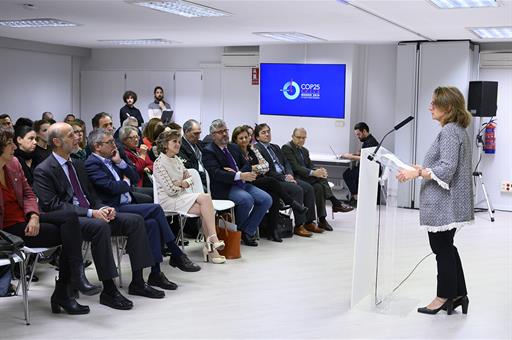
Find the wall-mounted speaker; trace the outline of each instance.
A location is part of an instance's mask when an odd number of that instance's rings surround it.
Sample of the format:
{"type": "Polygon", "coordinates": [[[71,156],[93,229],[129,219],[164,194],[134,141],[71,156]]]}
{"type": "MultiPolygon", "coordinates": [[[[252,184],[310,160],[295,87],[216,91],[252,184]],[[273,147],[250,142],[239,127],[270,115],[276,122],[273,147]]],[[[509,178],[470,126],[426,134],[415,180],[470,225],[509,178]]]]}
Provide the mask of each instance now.
{"type": "Polygon", "coordinates": [[[497,100],[498,82],[492,81],[470,81],[469,85],[468,102],[468,109],[473,116],[484,117],[492,117],[496,115],[497,107],[497,100]]]}

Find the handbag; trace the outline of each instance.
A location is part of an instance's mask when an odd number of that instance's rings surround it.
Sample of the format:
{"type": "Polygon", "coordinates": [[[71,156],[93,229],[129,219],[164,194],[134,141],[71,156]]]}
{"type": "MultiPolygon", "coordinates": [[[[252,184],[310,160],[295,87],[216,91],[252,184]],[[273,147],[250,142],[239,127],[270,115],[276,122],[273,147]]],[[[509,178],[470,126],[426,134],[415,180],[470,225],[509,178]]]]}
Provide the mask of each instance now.
{"type": "Polygon", "coordinates": [[[225,245],[224,249],[218,250],[220,254],[226,257],[226,259],[237,259],[241,257],[240,247],[241,241],[241,232],[236,229],[236,225],[232,221],[232,216],[228,213],[224,213],[216,217],[216,230],[218,239],[224,241],[225,245]]]}
{"type": "MultiPolygon", "coordinates": [[[[291,238],[293,235],[293,224],[292,220],[289,215],[280,212],[278,215],[276,227],[278,231],[278,235],[282,238],[291,238]]],[[[261,237],[268,237],[270,234],[270,228],[268,218],[268,214],[266,214],[260,224],[260,229],[259,227],[261,237]]]]}
{"type": "Polygon", "coordinates": [[[4,258],[9,259],[11,265],[0,267],[0,296],[10,296],[15,294],[15,291],[11,285],[11,281],[14,276],[14,271],[13,273],[15,262],[14,257],[16,256],[25,261],[25,256],[21,249],[24,247],[24,241],[19,237],[6,232],[0,229],[0,258],[4,258]]]}
{"type": "Polygon", "coordinates": [[[0,229],[0,258],[7,258],[11,257],[11,255],[19,253],[24,246],[24,240],[17,236],[4,231],[0,229]]]}

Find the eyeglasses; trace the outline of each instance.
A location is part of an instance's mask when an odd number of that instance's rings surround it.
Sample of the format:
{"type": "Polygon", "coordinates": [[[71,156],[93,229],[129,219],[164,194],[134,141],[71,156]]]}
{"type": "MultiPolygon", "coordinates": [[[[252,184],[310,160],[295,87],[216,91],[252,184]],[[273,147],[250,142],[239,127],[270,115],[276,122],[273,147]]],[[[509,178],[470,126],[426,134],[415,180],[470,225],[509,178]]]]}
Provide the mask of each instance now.
{"type": "Polygon", "coordinates": [[[138,137],[136,134],[135,136],[130,136],[126,138],[128,139],[138,139],[138,137]]]}
{"type": "Polygon", "coordinates": [[[304,139],[304,140],[308,137],[304,136],[292,136],[295,138],[300,139],[304,139]]]}
{"type": "Polygon", "coordinates": [[[221,130],[213,132],[213,133],[218,134],[227,134],[229,133],[229,129],[225,129],[221,130]]]}
{"type": "Polygon", "coordinates": [[[201,131],[197,132],[192,132],[193,135],[199,136],[201,133],[201,131]]]}
{"type": "Polygon", "coordinates": [[[262,134],[266,135],[271,133],[271,132],[270,128],[269,130],[262,130],[261,129],[260,134],[262,134]]]}
{"type": "Polygon", "coordinates": [[[103,142],[99,142],[99,144],[106,144],[115,145],[115,141],[116,140],[112,139],[111,140],[103,142]]]}

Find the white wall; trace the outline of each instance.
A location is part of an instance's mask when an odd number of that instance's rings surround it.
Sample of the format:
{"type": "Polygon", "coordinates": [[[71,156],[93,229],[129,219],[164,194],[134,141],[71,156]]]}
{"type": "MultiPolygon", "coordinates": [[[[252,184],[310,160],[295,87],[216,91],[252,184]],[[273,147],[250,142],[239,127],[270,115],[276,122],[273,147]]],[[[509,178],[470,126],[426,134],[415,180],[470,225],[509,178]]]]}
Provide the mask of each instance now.
{"type": "Polygon", "coordinates": [[[63,119],[66,113],[72,112],[73,106],[72,99],[73,84],[72,56],[4,48],[0,48],[0,113],[9,113],[14,121],[20,117],[27,117],[35,120],[41,118],[42,111],[52,111],[58,119],[63,119]]]}
{"type": "MultiPolygon", "coordinates": [[[[500,186],[503,181],[512,181],[512,153],[511,149],[512,141],[512,95],[512,69],[480,69],[480,80],[491,81],[498,81],[498,101],[496,139],[496,154],[482,154],[482,160],[480,166],[480,171],[482,171],[486,189],[493,205],[495,209],[512,211],[512,193],[504,193],[500,192],[500,186]]],[[[478,207],[485,208],[485,203],[481,201],[483,198],[481,187],[477,185],[477,199],[478,207]]],[[[489,119],[484,117],[483,122],[489,119]]],[[[479,118],[474,120],[479,123],[479,118]]]]}

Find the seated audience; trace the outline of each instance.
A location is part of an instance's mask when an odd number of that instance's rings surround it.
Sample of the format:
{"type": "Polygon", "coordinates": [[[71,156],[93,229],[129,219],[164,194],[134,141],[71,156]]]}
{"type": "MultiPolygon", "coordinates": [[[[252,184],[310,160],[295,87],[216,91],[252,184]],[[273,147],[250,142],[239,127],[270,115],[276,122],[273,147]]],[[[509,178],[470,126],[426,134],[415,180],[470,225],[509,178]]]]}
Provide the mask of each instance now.
{"type": "Polygon", "coordinates": [[[115,309],[127,310],[133,308],[133,303],[122,295],[115,286],[113,279],[118,276],[117,270],[112,251],[111,236],[127,236],[126,251],[130,258],[132,273],[132,281],[129,286],[128,293],[152,298],[160,298],[164,297],[164,292],[156,290],[145,283],[143,277],[143,269],[154,264],[151,250],[145,230],[144,219],[140,216],[135,214],[118,212],[112,207],[107,206],[100,201],[89,180],[82,162],[77,160],[71,161],[70,154],[77,148],[79,139],[69,124],[61,122],[52,125],[48,132],[48,141],[53,150],[52,154],[35,169],[33,188],[39,199],[39,204],[43,211],[60,211],[73,212],[77,214],[82,234],[84,240],[91,242],[91,249],[98,277],[103,282],[103,290],[100,296],[100,303],[115,309]]]}
{"type": "Polygon", "coordinates": [[[38,164],[45,160],[51,153],[51,148],[48,147],[48,130],[51,124],[51,122],[47,120],[39,120],[35,121],[33,126],[37,136],[36,139],[37,143],[35,151],[35,155],[34,158],[38,164]]]}
{"type": "Polygon", "coordinates": [[[134,106],[137,100],[137,95],[135,92],[128,90],[123,95],[123,100],[125,104],[120,110],[119,116],[120,118],[120,124],[122,125],[125,120],[129,117],[134,117],[137,121],[137,127],[143,126],[144,120],[139,109],[134,106]]]}
{"type": "Polygon", "coordinates": [[[0,126],[4,127],[5,128],[12,128],[12,123],[11,118],[9,114],[1,114],[0,117],[0,126]]]}
{"type": "Polygon", "coordinates": [[[79,140],[78,146],[76,151],[74,151],[71,155],[71,157],[75,159],[79,159],[83,161],[87,158],[87,154],[85,148],[87,143],[86,136],[86,129],[85,124],[82,120],[78,119],[76,119],[70,123],[73,129],[74,133],[78,136],[79,140]]]}
{"type": "Polygon", "coordinates": [[[74,114],[72,113],[68,114],[67,114],[64,119],[64,122],[69,124],[74,121],[76,120],[76,118],[74,114]]]}
{"type": "MultiPolygon", "coordinates": [[[[104,112],[100,112],[92,118],[92,122],[93,130],[101,128],[113,133],[114,129],[113,125],[112,118],[108,113],[104,112]]],[[[136,196],[137,203],[153,203],[153,192],[152,188],[138,187],[136,185],[137,181],[131,185],[134,187],[133,195],[136,196]]],[[[130,167],[134,168],[134,165],[127,156],[123,144],[116,142],[116,146],[120,156],[130,167]]],[[[91,153],[91,151],[88,144],[86,148],[87,153],[88,157],[91,153]]]]}
{"type": "Polygon", "coordinates": [[[308,183],[299,179],[295,179],[291,167],[289,163],[282,153],[279,146],[270,143],[272,138],[270,127],[265,123],[257,124],[254,131],[257,142],[255,147],[269,164],[268,176],[276,178],[283,190],[291,196],[296,201],[302,204],[308,208],[307,213],[302,212],[297,209],[293,209],[295,222],[294,233],[299,236],[306,237],[312,237],[312,232],[321,233],[325,230],[318,227],[315,223],[316,217],[315,210],[314,191],[312,186],[308,183]]]}
{"type": "Polygon", "coordinates": [[[113,136],[116,141],[116,143],[122,143],[120,139],[119,138],[119,134],[121,129],[126,126],[130,126],[136,128],[139,139],[138,143],[141,144],[142,142],[142,133],[139,129],[138,126],[138,122],[136,118],[134,117],[127,117],[122,124],[121,127],[116,130],[113,136]]]}
{"type": "Polygon", "coordinates": [[[308,149],[304,147],[307,136],[307,131],[303,128],[294,128],[292,135],[292,141],[282,146],[282,151],[289,163],[296,178],[300,179],[307,182],[312,185],[315,193],[315,197],[317,213],[319,220],[318,226],[325,230],[332,231],[332,228],[326,219],[326,200],[332,201],[332,212],[348,212],[353,210],[353,208],[342,203],[334,196],[327,180],[327,170],[324,168],[315,168],[310,158],[308,149]]]}
{"type": "MultiPolygon", "coordinates": [[[[353,207],[357,205],[359,174],[359,163],[357,165],[347,170],[343,173],[343,177],[348,187],[351,194],[351,198],[349,202],[353,207]]],[[[354,130],[355,136],[363,143],[361,148],[375,147],[379,144],[377,140],[370,134],[370,130],[368,125],[364,122],[360,122],[354,125],[354,130]]],[[[360,152],[355,153],[345,153],[341,155],[343,158],[348,159],[355,161],[360,161],[360,152]]]]}
{"type": "Polygon", "coordinates": [[[178,156],[183,162],[184,166],[188,169],[192,168],[198,171],[200,175],[204,190],[204,192],[208,192],[207,187],[206,171],[202,161],[202,154],[203,144],[200,139],[201,131],[200,123],[193,119],[189,119],[183,125],[183,136],[180,149],[178,156]]]}
{"type": "Polygon", "coordinates": [[[234,129],[232,136],[232,142],[237,144],[240,148],[245,159],[251,165],[252,169],[258,176],[252,183],[272,196],[272,205],[269,210],[268,215],[268,238],[276,242],[282,242],[277,229],[279,209],[280,207],[280,198],[286,204],[303,213],[307,212],[307,208],[300,203],[296,201],[282,189],[278,180],[273,177],[266,176],[269,170],[269,165],[257,149],[252,147],[250,143],[250,136],[248,132],[248,126],[244,125],[234,129]]]}
{"type": "Polygon", "coordinates": [[[148,176],[153,173],[153,163],[148,154],[148,147],[144,144],[139,145],[139,141],[138,128],[131,126],[125,126],[120,129],[119,138],[124,147],[126,155],[134,165],[139,177],[139,179],[136,184],[139,188],[143,186],[152,188],[154,186],[148,176]]]}
{"type": "Polygon", "coordinates": [[[250,183],[256,179],[257,175],[246,161],[237,145],[229,143],[229,131],[224,120],[218,119],[212,122],[210,128],[210,133],[214,141],[204,148],[203,159],[204,165],[209,174],[211,181],[210,185],[212,198],[217,199],[228,199],[234,202],[236,206],[236,211],[235,218],[237,226],[242,230],[242,241],[249,246],[257,246],[258,244],[255,239],[256,232],[266,212],[272,206],[272,199],[270,195],[250,183]]]}
{"type": "Polygon", "coordinates": [[[103,129],[96,129],[88,136],[88,143],[93,152],[85,163],[86,170],[90,180],[95,188],[101,201],[105,204],[114,207],[117,211],[136,214],[144,217],[147,235],[151,246],[153,258],[153,263],[148,281],[150,285],[172,290],[176,289],[177,285],[169,281],[160,270],[160,264],[163,260],[161,252],[162,244],[166,244],[171,253],[170,265],[188,272],[200,271],[200,267],[194,264],[180,249],[175,242],[175,237],[172,232],[162,209],[159,205],[151,203],[145,204],[138,204],[130,193],[131,189],[129,182],[137,179],[138,177],[133,168],[129,167],[120,157],[116,149],[114,139],[111,133],[103,129]]]}
{"type": "Polygon", "coordinates": [[[16,146],[13,142],[13,133],[11,129],[0,128],[0,228],[23,239],[27,247],[51,247],[62,245],[62,249],[60,257],[59,277],[56,281],[55,289],[51,297],[51,304],[52,312],[59,313],[62,307],[68,314],[86,314],[90,311],[88,306],[80,305],[74,298],[69,295],[67,287],[69,285],[87,295],[93,295],[98,293],[100,288],[90,284],[85,276],[84,271],[81,249],[82,238],[77,215],[72,211],[64,211],[45,214],[40,214],[36,198],[24,175],[19,161],[12,156],[16,146]]]}
{"type": "Polygon", "coordinates": [[[203,249],[204,262],[223,263],[226,261],[225,257],[218,254],[217,249],[222,249],[225,243],[217,238],[215,226],[215,213],[210,195],[202,193],[193,193],[185,191],[192,185],[190,176],[179,157],[176,156],[180,148],[182,138],[180,134],[177,130],[169,130],[160,134],[157,141],[160,154],[154,164],[154,179],[156,182],[157,193],[160,204],[165,211],[170,212],[184,212],[197,215],[201,217],[203,233],[206,239],[205,245],[203,249]]]}
{"type": "Polygon", "coordinates": [[[30,126],[21,125],[16,127],[14,131],[14,140],[17,148],[14,152],[14,156],[17,158],[20,163],[24,173],[25,177],[31,186],[33,182],[33,172],[38,163],[34,160],[36,144],[36,134],[33,128],[30,126]]]}

